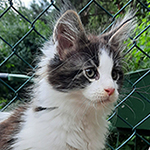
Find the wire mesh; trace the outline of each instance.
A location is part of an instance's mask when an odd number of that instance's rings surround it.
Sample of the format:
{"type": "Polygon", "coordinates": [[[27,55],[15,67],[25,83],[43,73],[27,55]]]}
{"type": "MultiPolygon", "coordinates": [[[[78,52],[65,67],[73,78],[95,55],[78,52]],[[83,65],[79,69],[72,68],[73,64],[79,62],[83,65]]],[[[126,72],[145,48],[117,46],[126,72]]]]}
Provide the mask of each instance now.
{"type": "MultiPolygon", "coordinates": [[[[107,149],[115,150],[122,149],[136,149],[143,150],[147,149],[150,145],[150,79],[150,62],[150,50],[144,47],[150,40],[150,38],[148,42],[148,33],[150,26],[149,21],[149,17],[145,18],[147,23],[143,23],[145,26],[131,38],[131,42],[125,52],[125,58],[126,56],[130,58],[131,54],[137,56],[137,53],[140,53],[140,62],[141,63],[137,62],[137,66],[141,64],[145,67],[144,64],[148,64],[146,68],[141,70],[133,69],[135,72],[129,73],[125,76],[124,87],[122,91],[124,94],[120,99],[114,110],[113,114],[108,118],[108,121],[112,122],[112,126],[110,128],[111,133],[108,139],[107,149]],[[144,36],[145,41],[140,45],[139,40],[144,36]]],[[[34,33],[40,41],[42,43],[48,39],[48,36],[41,32],[41,30],[38,30],[39,25],[39,21],[47,12],[51,13],[53,9],[54,10],[59,13],[59,9],[60,7],[59,2],[51,0],[50,2],[47,2],[45,7],[32,20],[26,15],[24,11],[20,10],[13,0],[8,0],[0,3],[0,17],[3,27],[7,29],[0,31],[0,44],[1,42],[0,51],[0,86],[1,90],[0,95],[0,110],[4,111],[9,108],[12,104],[23,101],[22,95],[24,87],[32,83],[32,79],[34,76],[34,72],[37,66],[32,62],[33,59],[37,53],[40,53],[38,49],[32,52],[33,57],[27,60],[29,50],[21,51],[23,50],[18,47],[26,40],[30,41],[30,35],[34,33]],[[26,29],[20,37],[16,37],[17,40],[13,40],[14,34],[11,39],[6,39],[4,35],[9,33],[6,22],[2,23],[4,19],[9,13],[13,13],[16,18],[12,18],[15,19],[19,18],[20,29],[22,28],[25,22],[28,27],[26,29]],[[13,62],[20,63],[19,67],[13,64],[13,62]],[[25,70],[23,69],[28,68],[25,70]]],[[[114,13],[106,9],[105,5],[103,5],[103,1],[95,0],[85,0],[83,5],[76,11],[81,15],[81,19],[84,19],[85,15],[89,10],[93,8],[97,8],[97,12],[102,11],[108,18],[109,22],[101,32],[102,33],[106,32],[112,25],[117,17],[126,10],[133,8],[139,10],[144,11],[143,14],[147,13],[147,16],[150,14],[150,0],[141,0],[132,1],[134,0],[127,1],[120,6],[118,6],[114,13]]],[[[139,18],[144,19],[146,15],[139,16],[139,18]]],[[[34,12],[25,12],[30,13],[34,16],[34,12]]],[[[111,3],[113,1],[109,0],[107,4],[111,3]]],[[[95,17],[99,15],[100,14],[96,13],[95,17]]],[[[117,5],[117,1],[113,4],[117,5]]],[[[13,33],[17,32],[18,28],[13,33]]],[[[14,30],[12,27],[10,30],[14,30]]]]}

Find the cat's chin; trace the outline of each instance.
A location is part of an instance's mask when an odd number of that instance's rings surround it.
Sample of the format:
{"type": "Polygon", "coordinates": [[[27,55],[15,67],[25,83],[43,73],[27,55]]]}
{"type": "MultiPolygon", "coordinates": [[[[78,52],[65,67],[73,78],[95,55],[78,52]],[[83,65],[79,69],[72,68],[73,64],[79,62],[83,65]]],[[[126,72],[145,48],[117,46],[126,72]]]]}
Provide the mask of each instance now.
{"type": "Polygon", "coordinates": [[[93,100],[88,99],[88,101],[90,101],[91,106],[96,108],[107,107],[107,106],[115,104],[115,102],[118,100],[113,98],[107,97],[109,98],[101,99],[97,99],[93,101],[93,100]]]}
{"type": "Polygon", "coordinates": [[[109,98],[102,100],[97,100],[93,103],[96,103],[97,106],[106,106],[115,102],[113,101],[109,98]]]}

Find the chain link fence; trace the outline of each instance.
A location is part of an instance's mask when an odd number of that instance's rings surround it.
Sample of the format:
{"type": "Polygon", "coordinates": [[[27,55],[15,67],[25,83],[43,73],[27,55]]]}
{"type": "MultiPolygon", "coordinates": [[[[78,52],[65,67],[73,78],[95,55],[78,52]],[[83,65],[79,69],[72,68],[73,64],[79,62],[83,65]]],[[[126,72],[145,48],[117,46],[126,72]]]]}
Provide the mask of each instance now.
{"type": "MultiPolygon", "coordinates": [[[[113,2],[110,0],[106,2],[97,0],[83,0],[81,5],[77,10],[80,15],[84,25],[86,25],[87,13],[88,15],[88,21],[93,23],[94,27],[97,31],[102,30],[97,27],[100,25],[106,27],[100,32],[102,33],[106,32],[112,25],[117,17],[129,9],[133,8],[137,10],[139,23],[134,36],[130,38],[130,43],[124,54],[130,64],[125,65],[133,71],[126,73],[123,90],[122,90],[120,99],[112,115],[108,119],[112,124],[110,127],[110,135],[108,138],[107,150],[127,149],[140,150],[146,150],[150,145],[150,43],[150,36],[149,32],[150,22],[150,0],[138,0],[134,1],[132,0],[124,2],[115,1],[113,2]],[[107,22],[103,21],[103,24],[98,23],[92,18],[96,18],[101,15],[101,19],[104,17],[107,22]],[[118,7],[115,10],[107,9],[106,5],[110,4],[118,7]],[[98,14],[100,10],[101,14],[98,14]]],[[[0,75],[0,111],[4,111],[10,109],[11,106],[17,105],[18,102],[24,102],[27,98],[24,92],[24,88],[31,84],[34,76],[34,72],[37,67],[34,62],[36,55],[40,55],[40,50],[38,49],[47,38],[52,34],[52,30],[49,31],[50,25],[47,21],[54,22],[50,15],[52,16],[55,9],[55,13],[59,13],[60,6],[58,1],[52,1],[46,2],[44,7],[38,12],[40,13],[28,12],[24,9],[21,10],[13,0],[6,0],[1,2],[0,3],[0,75]],[[12,17],[9,21],[12,27],[8,28],[9,23],[4,19],[11,14],[12,17]],[[34,48],[31,41],[34,41],[34,48]],[[48,21],[45,18],[49,19],[48,21]],[[39,42],[41,45],[38,45],[39,42]]],[[[81,1],[76,1],[77,5],[79,5],[81,1]]],[[[62,4],[66,5],[63,1],[62,4]]]]}

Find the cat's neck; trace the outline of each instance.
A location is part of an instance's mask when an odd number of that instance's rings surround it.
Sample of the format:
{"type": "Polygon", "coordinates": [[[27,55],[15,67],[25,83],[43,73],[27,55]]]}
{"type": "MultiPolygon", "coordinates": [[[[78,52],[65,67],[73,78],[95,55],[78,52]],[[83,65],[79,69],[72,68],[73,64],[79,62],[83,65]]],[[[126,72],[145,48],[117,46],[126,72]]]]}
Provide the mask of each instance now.
{"type": "Polygon", "coordinates": [[[27,116],[25,120],[24,126],[22,131],[17,135],[18,139],[21,139],[25,137],[26,140],[22,141],[20,140],[14,145],[17,150],[21,149],[22,147],[21,143],[23,142],[23,145],[29,145],[33,146],[33,143],[37,143],[37,147],[45,144],[45,141],[49,141],[47,147],[51,147],[54,149],[62,149],[71,150],[75,148],[80,149],[85,149],[96,150],[99,148],[104,148],[105,136],[107,132],[107,128],[108,124],[104,117],[105,113],[103,109],[94,110],[97,108],[92,107],[90,102],[88,102],[78,93],[70,94],[58,92],[56,90],[52,89],[50,85],[43,79],[37,89],[36,92],[37,97],[35,97],[34,101],[31,107],[26,111],[25,116],[27,116]],[[38,131],[42,131],[42,136],[45,139],[40,140],[40,143],[38,143],[39,138],[35,138],[29,143],[28,139],[32,138],[32,136],[39,137],[39,132],[34,132],[34,127],[38,131]],[[48,108],[37,112],[36,113],[34,107],[48,108]],[[48,109],[54,107],[57,109],[52,110],[48,109]],[[55,138],[52,133],[55,131],[55,138]],[[30,125],[31,130],[27,130],[30,125]]]}
{"type": "MultiPolygon", "coordinates": [[[[65,93],[57,91],[51,87],[51,85],[45,80],[47,79],[42,79],[44,80],[41,80],[40,86],[37,87],[35,91],[36,91],[36,95],[35,99],[33,103],[33,107],[37,107],[50,108],[58,108],[63,114],[63,112],[68,113],[71,117],[71,113],[74,117],[76,113],[77,116],[85,115],[90,118],[92,119],[94,115],[99,114],[98,116],[105,117],[111,112],[112,106],[112,105],[107,107],[109,108],[107,110],[105,106],[100,106],[100,108],[97,107],[99,106],[94,106],[92,102],[88,100],[82,95],[80,91],[75,92],[73,91],[69,93],[65,93]]],[[[98,119],[97,117],[96,119],[98,119]]]]}

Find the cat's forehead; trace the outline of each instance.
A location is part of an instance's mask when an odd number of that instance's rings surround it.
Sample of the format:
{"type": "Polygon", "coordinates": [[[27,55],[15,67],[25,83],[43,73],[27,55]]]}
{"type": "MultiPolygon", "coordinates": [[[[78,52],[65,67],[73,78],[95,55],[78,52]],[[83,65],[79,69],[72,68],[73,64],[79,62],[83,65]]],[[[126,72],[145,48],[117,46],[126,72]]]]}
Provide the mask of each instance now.
{"type": "Polygon", "coordinates": [[[89,42],[79,46],[79,54],[81,54],[81,56],[83,59],[85,63],[85,65],[87,65],[91,63],[92,64],[96,64],[94,65],[98,67],[99,65],[99,61],[100,49],[100,45],[99,41],[95,40],[96,41],[90,40],[89,41],[89,42]]]}
{"type": "Polygon", "coordinates": [[[89,42],[84,44],[80,46],[79,51],[84,54],[85,60],[90,59],[88,60],[93,60],[97,67],[98,66],[99,66],[101,61],[104,61],[104,59],[106,64],[107,64],[107,60],[110,59],[110,61],[113,65],[113,57],[115,53],[115,52],[112,48],[107,45],[106,41],[102,40],[103,39],[99,36],[89,36],[89,42]]]}
{"type": "Polygon", "coordinates": [[[86,68],[96,66],[94,67],[99,67],[102,62],[100,62],[105,60],[105,64],[104,62],[103,64],[107,65],[108,63],[107,61],[112,62],[113,65],[114,63],[113,64],[114,57],[113,59],[114,54],[113,50],[108,46],[107,45],[106,41],[102,40],[101,36],[97,36],[91,35],[89,36],[88,37],[88,42],[86,41],[79,40],[76,44],[76,45],[73,49],[75,50],[71,50],[66,56],[66,59],[62,61],[65,62],[64,66],[77,66],[75,67],[79,69],[84,68],[82,69],[86,68]],[[109,60],[110,58],[110,61],[109,60]]]}
{"type": "Polygon", "coordinates": [[[105,35],[101,35],[97,36],[91,35],[88,37],[89,41],[89,45],[91,45],[91,50],[94,51],[98,51],[96,52],[100,53],[105,50],[108,54],[110,57],[116,53],[117,53],[117,51],[114,46],[110,45],[110,42],[109,44],[107,37],[108,39],[107,35],[103,34],[105,35]],[[98,46],[95,46],[96,45],[98,46]]]}

